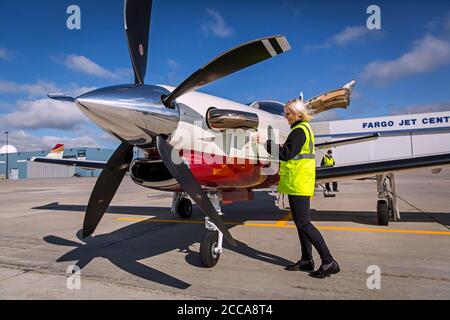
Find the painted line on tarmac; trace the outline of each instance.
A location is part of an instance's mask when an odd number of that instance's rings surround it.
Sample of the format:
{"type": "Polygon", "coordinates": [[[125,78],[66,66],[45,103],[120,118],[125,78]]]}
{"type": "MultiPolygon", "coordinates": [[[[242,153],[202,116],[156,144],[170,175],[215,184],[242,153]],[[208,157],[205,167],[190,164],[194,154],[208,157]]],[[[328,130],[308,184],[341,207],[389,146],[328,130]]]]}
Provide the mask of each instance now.
{"type": "MultiPolygon", "coordinates": [[[[362,232],[385,233],[415,234],[440,235],[450,235],[450,232],[443,231],[423,230],[394,229],[376,228],[366,228],[348,227],[326,226],[315,226],[320,230],[343,231],[357,231],[362,232]]],[[[180,220],[160,219],[129,217],[124,217],[122,218],[113,218],[113,220],[120,221],[141,221],[159,223],[173,223],[196,224],[204,224],[204,220],[180,220]]],[[[241,222],[225,222],[226,225],[233,225],[231,226],[239,225],[249,227],[259,227],[282,228],[287,228],[296,229],[295,225],[289,224],[283,220],[283,221],[280,220],[275,223],[263,223],[241,222]]]]}
{"type": "Polygon", "coordinates": [[[293,213],[289,212],[275,223],[276,226],[283,226],[288,225],[288,223],[291,219],[292,221],[292,214],[293,213]]]}

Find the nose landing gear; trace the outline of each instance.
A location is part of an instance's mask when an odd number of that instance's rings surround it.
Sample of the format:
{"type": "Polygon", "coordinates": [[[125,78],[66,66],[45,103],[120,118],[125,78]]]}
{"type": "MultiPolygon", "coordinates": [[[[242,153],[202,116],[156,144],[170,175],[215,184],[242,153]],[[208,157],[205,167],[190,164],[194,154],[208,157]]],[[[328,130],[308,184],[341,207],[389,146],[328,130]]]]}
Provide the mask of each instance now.
{"type": "MultiPolygon", "coordinates": [[[[208,217],[205,217],[205,226],[207,230],[200,244],[200,258],[201,262],[205,267],[210,268],[215,266],[219,260],[220,255],[223,251],[223,234],[217,228],[214,223],[211,222],[208,217]]],[[[221,195],[218,193],[207,193],[207,195],[214,207],[217,211],[219,215],[223,216],[220,205],[221,199],[221,195]]]]}

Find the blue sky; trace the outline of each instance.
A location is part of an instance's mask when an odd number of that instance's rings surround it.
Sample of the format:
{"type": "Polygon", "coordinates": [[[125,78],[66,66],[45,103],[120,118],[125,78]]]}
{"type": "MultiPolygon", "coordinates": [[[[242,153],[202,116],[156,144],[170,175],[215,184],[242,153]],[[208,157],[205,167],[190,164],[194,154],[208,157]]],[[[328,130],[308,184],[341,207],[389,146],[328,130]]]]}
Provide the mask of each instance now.
{"type": "MultiPolygon", "coordinates": [[[[152,13],[149,56],[146,83],[160,83],[176,85],[218,54],[247,41],[269,35],[281,34],[286,36],[292,48],[289,52],[249,68],[201,89],[201,91],[245,103],[260,99],[272,99],[284,102],[303,92],[307,98],[340,86],[352,79],[357,80],[353,103],[347,110],[332,111],[322,115],[321,119],[343,119],[427,111],[450,110],[450,3],[446,1],[288,1],[154,1],[152,13]],[[381,7],[381,30],[369,30],[365,27],[368,16],[366,9],[371,3],[381,7]]],[[[73,146],[85,145],[90,146],[114,147],[118,143],[90,123],[73,104],[47,100],[46,92],[64,91],[75,95],[99,87],[132,82],[133,78],[123,26],[123,0],[83,1],[43,1],[1,0],[0,6],[0,130],[10,130],[10,140],[20,151],[50,147],[58,142],[73,146]],[[66,26],[67,6],[75,4],[81,8],[81,30],[68,30],[66,26]]]]}

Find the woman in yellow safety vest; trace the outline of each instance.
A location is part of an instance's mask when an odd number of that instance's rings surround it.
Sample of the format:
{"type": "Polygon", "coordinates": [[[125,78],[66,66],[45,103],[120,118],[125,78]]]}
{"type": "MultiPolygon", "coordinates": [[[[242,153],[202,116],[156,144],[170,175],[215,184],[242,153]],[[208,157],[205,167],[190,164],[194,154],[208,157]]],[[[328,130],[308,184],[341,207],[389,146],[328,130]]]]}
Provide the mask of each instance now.
{"type": "Polygon", "coordinates": [[[284,144],[273,147],[271,139],[267,142],[266,147],[267,151],[275,157],[279,157],[280,163],[278,193],[287,193],[293,218],[296,225],[301,245],[301,259],[296,263],[292,265],[288,265],[285,269],[291,271],[311,271],[310,276],[318,278],[323,278],[339,272],[340,270],[339,266],[332,256],[321,234],[310,221],[310,198],[314,195],[315,177],[314,134],[309,122],[312,118],[308,113],[302,100],[295,99],[288,102],[284,108],[285,117],[290,125],[291,131],[284,144]],[[317,250],[320,255],[322,262],[320,267],[314,272],[314,264],[312,252],[312,245],[317,250]]]}

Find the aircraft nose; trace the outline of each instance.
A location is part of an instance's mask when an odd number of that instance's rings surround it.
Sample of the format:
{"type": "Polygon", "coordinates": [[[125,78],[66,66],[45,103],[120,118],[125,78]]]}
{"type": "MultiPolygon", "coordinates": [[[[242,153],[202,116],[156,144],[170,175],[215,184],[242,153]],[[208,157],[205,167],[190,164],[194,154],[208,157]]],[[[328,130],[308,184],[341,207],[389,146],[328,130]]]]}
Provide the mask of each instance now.
{"type": "Polygon", "coordinates": [[[175,130],[178,124],[179,116],[178,110],[166,108],[161,101],[161,95],[167,94],[164,88],[153,86],[141,85],[143,86],[128,85],[130,86],[119,86],[95,90],[76,98],[75,103],[85,115],[107,132],[120,139],[139,146],[152,145],[156,136],[160,134],[169,135],[175,130]]]}

